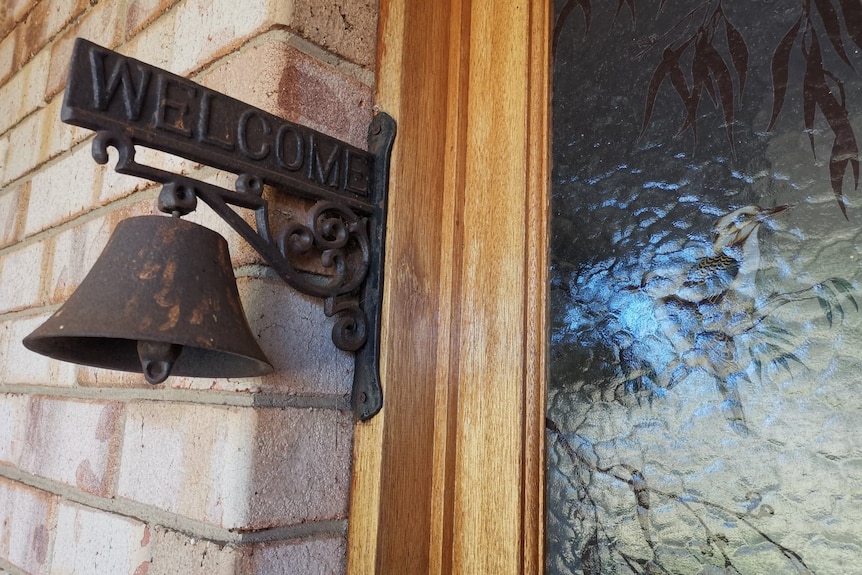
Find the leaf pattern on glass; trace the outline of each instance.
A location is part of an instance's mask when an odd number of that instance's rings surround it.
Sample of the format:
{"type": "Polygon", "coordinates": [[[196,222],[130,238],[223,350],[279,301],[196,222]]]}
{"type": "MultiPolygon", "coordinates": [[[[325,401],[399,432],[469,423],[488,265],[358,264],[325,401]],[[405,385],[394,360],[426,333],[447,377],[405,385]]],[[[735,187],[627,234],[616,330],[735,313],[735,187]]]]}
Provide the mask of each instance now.
{"type": "Polygon", "coordinates": [[[773,516],[775,512],[769,505],[762,505],[759,497],[752,502],[752,493],[747,493],[748,504],[742,509],[733,509],[705,498],[698,494],[684,490],[677,492],[652,485],[642,472],[624,463],[602,466],[593,451],[589,458],[572,444],[586,445],[590,441],[576,433],[564,433],[553,419],[545,418],[549,444],[559,448],[583,474],[577,474],[576,485],[582,504],[572,511],[585,523],[590,522],[589,536],[577,551],[580,571],[586,575],[605,573],[602,569],[606,562],[611,567],[617,561],[625,565],[634,575],[650,575],[660,573],[670,573],[663,565],[663,550],[653,543],[650,534],[648,512],[652,499],[665,506],[676,506],[690,515],[701,527],[704,537],[697,548],[703,566],[719,564],[728,573],[741,573],[727,549],[729,540],[727,536],[711,527],[708,519],[720,519],[723,526],[744,528],[762,540],[765,548],[780,555],[796,573],[812,573],[811,569],[799,553],[781,543],[756,522],[760,518],[773,516]],[[631,490],[636,502],[636,510],[648,555],[638,556],[616,544],[614,536],[606,531],[591,492],[598,480],[611,480],[631,490]],[[758,513],[752,512],[759,507],[758,513]]]}
{"type": "MultiPolygon", "coordinates": [[[[858,48],[862,48],[862,0],[799,0],[801,8],[799,17],[777,44],[771,59],[772,93],[772,111],[766,131],[773,131],[784,106],[788,88],[790,63],[796,47],[801,53],[805,67],[802,89],[803,122],[813,153],[817,109],[822,114],[834,136],[829,161],[829,177],[832,190],[842,214],[849,220],[844,192],[844,180],[849,166],[853,173],[854,190],[858,189],[859,177],[858,145],[850,120],[839,75],[825,68],[819,34],[825,34],[827,44],[848,68],[854,68],[845,43],[845,34],[858,48]],[[841,95],[837,98],[827,79],[841,95]],[[815,26],[815,14],[821,27],[815,26]]],[[[640,137],[644,136],[652,121],[654,109],[662,87],[668,81],[683,104],[684,118],[677,137],[691,130],[695,148],[698,140],[697,124],[699,108],[704,91],[715,107],[721,110],[731,153],[735,158],[734,123],[745,87],[749,66],[749,49],[742,32],[725,16],[722,0],[703,2],[681,18],[664,35],[638,39],[637,44],[643,49],[636,57],[640,59],[657,45],[664,42],[661,59],[653,71],[647,87],[640,137]],[[683,32],[683,37],[671,38],[678,30],[693,26],[699,17],[700,21],[693,33],[683,32]]],[[[593,11],[592,0],[568,0],[558,13],[553,32],[553,47],[557,45],[562,29],[573,10],[580,6],[584,16],[585,36],[590,33],[593,11]]],[[[617,0],[615,19],[626,5],[635,23],[636,0],[617,0]]],[[[662,13],[667,0],[660,0],[657,12],[662,13]]]]}

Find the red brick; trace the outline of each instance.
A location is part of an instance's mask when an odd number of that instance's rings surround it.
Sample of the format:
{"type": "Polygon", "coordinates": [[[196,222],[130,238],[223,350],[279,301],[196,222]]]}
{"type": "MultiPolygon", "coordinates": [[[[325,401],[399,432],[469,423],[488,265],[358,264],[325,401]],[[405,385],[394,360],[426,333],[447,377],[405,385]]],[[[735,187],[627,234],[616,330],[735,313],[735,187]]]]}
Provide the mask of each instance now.
{"type": "Polygon", "coordinates": [[[286,44],[280,36],[274,35],[265,42],[247,47],[207,72],[200,80],[203,84],[291,121],[303,124],[363,148],[367,147],[367,129],[372,117],[372,89],[355,79],[344,75],[337,70],[286,44]],[[259,62],[267,62],[267,66],[262,69],[259,62]]]}
{"type": "Polygon", "coordinates": [[[373,0],[349,0],[337,2],[322,2],[318,0],[296,0],[294,4],[294,15],[291,27],[297,30],[300,35],[314,43],[342,56],[348,60],[369,68],[373,66],[377,32],[377,2],[373,0]]]}

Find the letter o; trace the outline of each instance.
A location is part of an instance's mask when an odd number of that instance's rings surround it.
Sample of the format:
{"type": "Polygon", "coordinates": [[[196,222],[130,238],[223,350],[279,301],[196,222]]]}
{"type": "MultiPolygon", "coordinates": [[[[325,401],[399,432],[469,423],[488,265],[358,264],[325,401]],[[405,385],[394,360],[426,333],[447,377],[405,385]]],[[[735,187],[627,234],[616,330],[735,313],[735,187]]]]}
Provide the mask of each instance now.
{"type": "Polygon", "coordinates": [[[303,166],[304,144],[302,134],[294,127],[287,125],[282,125],[277,132],[275,139],[275,156],[280,166],[285,169],[291,171],[297,171],[303,166]],[[286,152],[289,147],[286,143],[286,139],[292,137],[287,134],[292,134],[293,146],[293,157],[288,162],[285,157],[286,152]]]}

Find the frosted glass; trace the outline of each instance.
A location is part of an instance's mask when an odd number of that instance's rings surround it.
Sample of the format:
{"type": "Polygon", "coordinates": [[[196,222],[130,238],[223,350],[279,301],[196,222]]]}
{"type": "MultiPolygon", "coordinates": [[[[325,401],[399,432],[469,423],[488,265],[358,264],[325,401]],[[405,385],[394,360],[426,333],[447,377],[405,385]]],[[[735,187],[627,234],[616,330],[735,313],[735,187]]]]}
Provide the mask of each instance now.
{"type": "Polygon", "coordinates": [[[547,573],[552,574],[862,574],[862,315],[859,311],[862,239],[857,139],[862,131],[862,2],[847,0],[566,0],[556,2],[553,94],[553,160],[550,297],[551,338],[547,414],[547,573]]]}

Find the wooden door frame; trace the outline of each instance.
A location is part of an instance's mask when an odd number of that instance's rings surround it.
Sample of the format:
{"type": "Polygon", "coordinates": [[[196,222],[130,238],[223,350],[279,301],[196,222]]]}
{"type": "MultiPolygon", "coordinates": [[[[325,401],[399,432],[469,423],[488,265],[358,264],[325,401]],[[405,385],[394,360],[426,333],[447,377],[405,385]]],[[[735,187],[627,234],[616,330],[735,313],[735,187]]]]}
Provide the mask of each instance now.
{"type": "Polygon", "coordinates": [[[551,0],[380,0],[376,105],[395,117],[399,128],[393,153],[384,291],[383,360],[384,410],[372,420],[356,426],[348,546],[349,574],[501,574],[542,573],[543,557],[544,388],[545,384],[550,37],[551,0]]]}

